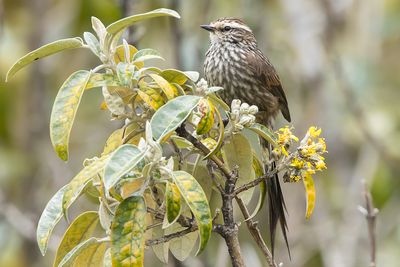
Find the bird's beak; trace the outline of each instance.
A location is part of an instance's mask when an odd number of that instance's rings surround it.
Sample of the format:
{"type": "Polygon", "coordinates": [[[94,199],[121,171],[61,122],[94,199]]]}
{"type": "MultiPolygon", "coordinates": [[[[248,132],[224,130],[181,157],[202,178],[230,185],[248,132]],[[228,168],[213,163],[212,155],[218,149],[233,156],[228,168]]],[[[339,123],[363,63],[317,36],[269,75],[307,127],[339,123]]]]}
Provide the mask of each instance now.
{"type": "Polygon", "coordinates": [[[200,27],[208,31],[213,32],[214,32],[215,28],[214,26],[208,25],[200,25],[200,27]]]}

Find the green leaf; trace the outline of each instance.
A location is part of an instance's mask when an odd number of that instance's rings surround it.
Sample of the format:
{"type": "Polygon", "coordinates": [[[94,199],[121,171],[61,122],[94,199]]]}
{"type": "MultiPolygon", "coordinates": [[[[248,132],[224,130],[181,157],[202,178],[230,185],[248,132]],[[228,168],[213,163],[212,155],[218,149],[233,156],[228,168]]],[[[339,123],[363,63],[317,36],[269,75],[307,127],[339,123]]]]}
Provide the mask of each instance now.
{"type": "Polygon", "coordinates": [[[89,48],[96,56],[100,57],[101,53],[101,49],[100,44],[98,40],[92,33],[88,32],[84,32],[83,36],[86,43],[89,47],[89,48]]]}
{"type": "Polygon", "coordinates": [[[167,135],[173,131],[185,121],[192,111],[198,104],[201,98],[202,97],[190,95],[186,95],[184,96],[179,96],[171,100],[164,105],[156,111],[151,120],[151,124],[152,128],[153,136],[156,140],[160,141],[167,135]]]}
{"type": "Polygon", "coordinates": [[[106,102],[107,107],[112,114],[117,116],[126,114],[126,107],[124,102],[120,95],[117,92],[109,90],[108,86],[103,86],[102,89],[102,93],[104,98],[105,104],[106,102]]]}
{"type": "Polygon", "coordinates": [[[69,137],[75,117],[77,109],[80,103],[85,88],[92,73],[83,69],[72,74],[64,83],[61,87],[56,97],[53,107],[50,120],[50,135],[53,146],[57,154],[62,160],[67,161],[68,159],[68,149],[69,137]]]}
{"type": "Polygon", "coordinates": [[[211,235],[212,227],[212,219],[210,210],[207,198],[203,190],[200,185],[193,176],[188,173],[184,171],[173,171],[172,176],[173,180],[178,187],[179,190],[185,201],[194,215],[198,225],[200,236],[200,245],[196,255],[202,252],[206,246],[209,239],[211,235]]]}
{"type": "Polygon", "coordinates": [[[177,220],[181,212],[181,196],[178,187],[173,183],[167,182],[166,187],[165,195],[166,201],[165,200],[166,206],[166,216],[164,220],[163,227],[163,228],[167,228],[177,220]]]}
{"type": "MultiPolygon", "coordinates": [[[[251,181],[255,179],[255,172],[252,165],[253,163],[253,155],[250,143],[242,134],[238,133],[231,136],[231,138],[226,140],[226,144],[222,147],[221,151],[223,156],[224,161],[228,166],[231,171],[235,166],[239,166],[239,177],[237,183],[238,187],[251,181]]],[[[238,195],[243,199],[243,200],[247,205],[251,199],[254,189],[255,188],[250,189],[245,191],[238,195]]]]}
{"type": "Polygon", "coordinates": [[[146,206],[143,197],[139,196],[132,196],[121,202],[116,211],[114,219],[111,226],[111,250],[113,267],[127,266],[134,267],[143,267],[144,253],[145,240],[144,236],[146,228],[145,218],[146,214],[146,206]]]}
{"type": "Polygon", "coordinates": [[[164,60],[159,52],[153,49],[142,49],[135,53],[134,57],[132,62],[136,63],[137,62],[142,62],[151,59],[159,59],[164,60]]]}
{"type": "Polygon", "coordinates": [[[39,220],[37,228],[37,242],[43,256],[46,253],[49,239],[52,232],[54,228],[61,218],[63,214],[62,209],[62,199],[65,192],[68,186],[64,186],[53,196],[47,204],[39,220]]]}
{"type": "Polygon", "coordinates": [[[78,245],[74,247],[71,251],[67,253],[58,266],[58,267],[62,267],[85,266],[90,267],[101,266],[102,261],[107,248],[106,239],[100,239],[92,237],[84,241],[78,245]]]}
{"type": "MultiPolygon", "coordinates": [[[[196,230],[178,238],[175,238],[170,241],[169,242],[169,248],[174,257],[180,261],[184,261],[185,260],[189,257],[191,252],[196,244],[197,238],[198,240],[198,234],[196,230]]],[[[175,223],[170,227],[166,229],[165,230],[165,234],[167,235],[175,233],[181,231],[186,229],[180,225],[181,224],[175,223]]]]}
{"type": "Polygon", "coordinates": [[[84,189],[86,185],[90,182],[93,177],[103,171],[105,165],[108,159],[108,156],[103,156],[90,164],[84,167],[71,181],[67,186],[64,194],[62,204],[63,212],[65,213],[72,203],[77,199],[84,189]]]}
{"type": "Polygon", "coordinates": [[[198,110],[200,114],[200,120],[196,128],[196,132],[198,135],[202,135],[208,133],[211,129],[214,124],[215,119],[214,118],[215,113],[215,109],[211,102],[207,99],[203,99],[199,102],[198,109],[198,110]]]}
{"type": "Polygon", "coordinates": [[[139,150],[136,146],[130,144],[126,144],[121,146],[116,150],[112,154],[105,168],[104,177],[104,184],[107,191],[111,189],[118,181],[119,179],[135,167],[144,157],[145,153],[139,150]]]}
{"type": "Polygon", "coordinates": [[[139,21],[146,19],[157,17],[166,16],[171,16],[176,18],[180,18],[179,14],[175,11],[169,9],[161,8],[149,12],[135,15],[124,18],[115,22],[111,24],[106,28],[107,32],[111,34],[111,35],[115,35],[123,30],[139,21]]]}
{"type": "Polygon", "coordinates": [[[72,250],[77,245],[91,237],[99,221],[98,213],[93,211],[89,211],[81,214],[74,220],[68,228],[64,235],[62,240],[58,248],[53,266],[57,267],[58,265],[68,252],[72,250]]]}
{"type": "Polygon", "coordinates": [[[39,59],[59,52],[64,50],[78,48],[84,46],[81,38],[75,37],[77,38],[70,38],[58,40],[54,42],[45,45],[27,54],[14,63],[12,67],[8,71],[6,75],[6,82],[16,74],[19,70],[33,62],[39,59]]]}
{"type": "MultiPolygon", "coordinates": [[[[155,245],[152,246],[152,249],[157,258],[162,262],[166,264],[168,264],[169,248],[169,242],[162,242],[162,243],[155,245]]],[[[155,239],[163,237],[165,232],[161,227],[154,227],[152,233],[152,239],[155,239]]]]}
{"type": "MultiPolygon", "coordinates": [[[[265,201],[265,199],[267,191],[266,181],[264,179],[259,185],[259,190],[260,190],[259,194],[259,198],[256,207],[251,215],[250,215],[248,220],[252,219],[252,218],[258,214],[258,213],[262,208],[265,201]]],[[[263,175],[263,169],[261,164],[257,157],[253,154],[253,168],[257,177],[259,177],[263,175]]]]}
{"type": "Polygon", "coordinates": [[[275,147],[277,146],[276,138],[275,135],[270,129],[263,125],[258,123],[256,123],[250,127],[248,128],[251,130],[255,132],[263,138],[270,143],[275,147]]]}
{"type": "Polygon", "coordinates": [[[150,77],[156,82],[159,87],[164,93],[167,97],[169,99],[173,99],[177,94],[176,89],[166,80],[162,77],[157,74],[149,74],[150,77]]]}
{"type": "Polygon", "coordinates": [[[116,76],[106,73],[93,73],[90,77],[87,83],[85,88],[86,90],[98,87],[109,86],[120,86],[120,84],[116,76]]]}
{"type": "Polygon", "coordinates": [[[315,205],[316,195],[313,178],[312,177],[310,174],[307,174],[302,178],[305,189],[306,195],[306,202],[307,200],[306,207],[306,219],[309,219],[311,216],[313,212],[315,205]]]}

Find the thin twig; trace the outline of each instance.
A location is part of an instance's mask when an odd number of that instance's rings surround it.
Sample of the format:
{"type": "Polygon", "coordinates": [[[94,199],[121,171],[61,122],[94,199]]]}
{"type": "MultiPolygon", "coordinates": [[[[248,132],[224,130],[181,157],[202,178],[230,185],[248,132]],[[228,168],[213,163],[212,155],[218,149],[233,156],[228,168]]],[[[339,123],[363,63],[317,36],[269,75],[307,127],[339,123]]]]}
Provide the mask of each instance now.
{"type": "Polygon", "coordinates": [[[240,193],[258,185],[260,183],[265,180],[273,177],[278,171],[278,169],[274,169],[274,170],[262,176],[261,176],[254,180],[237,188],[234,193],[236,195],[240,194],[240,193]]]}
{"type": "Polygon", "coordinates": [[[146,241],[146,246],[152,246],[163,243],[167,242],[175,238],[178,238],[187,234],[193,232],[197,230],[197,225],[194,225],[194,226],[187,228],[181,231],[170,234],[159,238],[146,241]]]}
{"type": "Polygon", "coordinates": [[[207,164],[207,168],[210,175],[214,183],[221,194],[225,193],[224,192],[222,185],[221,185],[215,176],[213,168],[211,161],[208,161],[207,164]]]}
{"type": "Polygon", "coordinates": [[[379,211],[378,209],[374,207],[371,194],[370,193],[367,185],[365,181],[363,181],[364,187],[364,192],[363,192],[366,204],[365,208],[361,206],[359,206],[359,208],[360,212],[364,215],[367,221],[368,226],[368,230],[370,242],[370,267],[376,267],[376,235],[375,231],[376,223],[376,218],[379,211]]]}
{"type": "Polygon", "coordinates": [[[274,260],[272,254],[265,243],[261,235],[260,231],[258,227],[258,223],[252,219],[251,220],[249,212],[243,201],[240,197],[236,196],[236,200],[241,211],[244,216],[245,221],[248,228],[253,238],[262,251],[267,260],[269,266],[272,267],[278,267],[278,266],[274,260]]]}

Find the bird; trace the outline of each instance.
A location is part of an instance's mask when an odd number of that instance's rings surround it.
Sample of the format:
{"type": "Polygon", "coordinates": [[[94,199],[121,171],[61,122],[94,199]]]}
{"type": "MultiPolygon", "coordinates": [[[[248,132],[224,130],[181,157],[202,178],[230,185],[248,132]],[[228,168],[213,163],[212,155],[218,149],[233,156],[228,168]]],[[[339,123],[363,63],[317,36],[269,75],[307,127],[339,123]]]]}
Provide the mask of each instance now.
{"type": "MultiPolygon", "coordinates": [[[[219,86],[225,88],[218,94],[227,104],[231,103],[233,99],[238,99],[249,104],[257,105],[259,109],[256,121],[268,127],[272,130],[275,118],[280,111],[285,119],[291,123],[291,118],[287,99],[277,72],[269,60],[258,47],[256,38],[251,29],[242,19],[236,18],[221,18],[205,25],[200,25],[200,27],[208,31],[210,38],[210,45],[207,51],[204,66],[204,75],[209,86],[219,86]]],[[[290,250],[287,235],[288,230],[285,213],[286,207],[279,180],[278,173],[270,179],[266,179],[267,184],[269,215],[269,226],[272,255],[274,255],[276,229],[279,222],[288,251],[290,258],[290,250]]],[[[260,140],[264,147],[270,152],[273,148],[266,141],[260,140]]],[[[272,170],[276,168],[276,164],[273,160],[271,166],[264,166],[265,170],[272,170]]]]}

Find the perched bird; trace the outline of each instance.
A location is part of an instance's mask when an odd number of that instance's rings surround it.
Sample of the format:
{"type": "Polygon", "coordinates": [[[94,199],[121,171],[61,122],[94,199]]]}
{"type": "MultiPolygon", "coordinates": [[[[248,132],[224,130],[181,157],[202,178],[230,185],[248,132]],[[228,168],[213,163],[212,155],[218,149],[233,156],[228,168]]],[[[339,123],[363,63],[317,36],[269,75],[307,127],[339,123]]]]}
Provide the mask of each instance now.
{"type": "MultiPolygon", "coordinates": [[[[212,86],[220,86],[224,88],[220,94],[221,98],[229,104],[234,99],[238,99],[251,105],[257,105],[260,111],[257,118],[259,122],[267,126],[272,129],[274,119],[280,111],[287,121],[291,121],[288,103],[279,78],[275,69],[271,63],[258,48],[256,39],[251,29],[245,24],[243,20],[235,18],[222,18],[212,22],[208,25],[201,25],[202,28],[210,32],[210,47],[206,53],[206,57],[204,65],[204,71],[207,82],[212,86]]],[[[274,248],[276,228],[279,221],[290,257],[290,251],[286,234],[287,226],[285,215],[285,204],[279,181],[278,174],[271,179],[267,179],[267,187],[269,203],[269,222],[272,253],[274,253],[274,248]]],[[[271,152],[271,146],[264,142],[264,146],[271,152]]],[[[270,166],[265,167],[271,169],[275,168],[275,162],[270,166]]]]}

